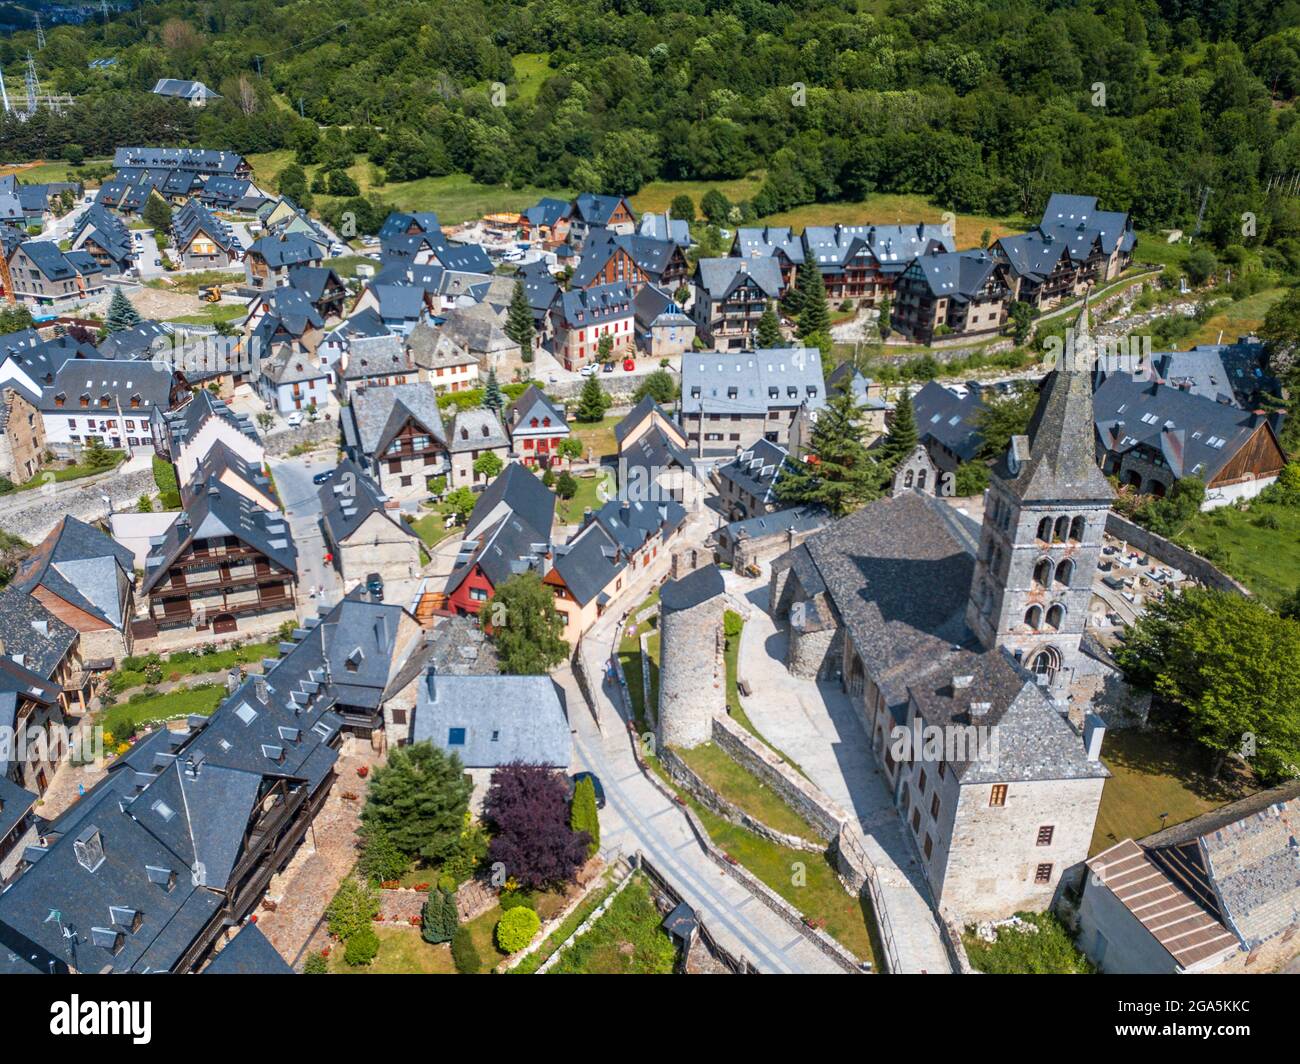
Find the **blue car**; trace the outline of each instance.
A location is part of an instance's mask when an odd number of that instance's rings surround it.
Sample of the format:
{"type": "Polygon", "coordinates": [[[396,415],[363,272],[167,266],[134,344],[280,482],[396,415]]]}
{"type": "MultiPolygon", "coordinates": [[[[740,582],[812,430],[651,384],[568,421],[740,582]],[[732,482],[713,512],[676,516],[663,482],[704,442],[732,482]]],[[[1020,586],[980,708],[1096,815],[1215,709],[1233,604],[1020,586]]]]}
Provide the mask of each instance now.
{"type": "Polygon", "coordinates": [[[314,485],[321,485],[330,479],[333,473],[332,469],[315,474],[312,479],[314,485]]]}

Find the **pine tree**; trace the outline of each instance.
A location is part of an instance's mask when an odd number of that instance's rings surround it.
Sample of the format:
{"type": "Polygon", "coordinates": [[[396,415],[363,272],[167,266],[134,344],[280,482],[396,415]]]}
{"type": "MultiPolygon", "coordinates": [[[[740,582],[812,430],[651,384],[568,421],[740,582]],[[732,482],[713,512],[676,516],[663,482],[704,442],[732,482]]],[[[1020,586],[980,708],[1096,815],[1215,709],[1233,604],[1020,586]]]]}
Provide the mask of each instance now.
{"type": "Polygon", "coordinates": [[[459,918],[455,900],[452,894],[433,885],[430,889],[421,913],[421,936],[427,943],[436,944],[451,941],[459,925],[459,918]]]}
{"type": "Polygon", "coordinates": [[[862,442],[864,431],[862,414],[851,390],[834,394],[817,417],[811,436],[809,453],[803,462],[788,460],[776,480],[775,490],[780,501],[788,505],[813,504],[824,506],[835,516],[843,516],[879,494],[879,471],[862,442]]]}
{"type": "Polygon", "coordinates": [[[109,332],[115,332],[131,328],[141,321],[140,315],[120,288],[116,286],[109,305],[106,324],[109,332]]]}
{"type": "Polygon", "coordinates": [[[483,401],[483,405],[495,413],[499,418],[504,405],[504,401],[494,367],[489,370],[483,401]]]}
{"type": "Polygon", "coordinates": [[[149,197],[142,212],[142,218],[146,223],[154,228],[159,235],[164,235],[170,230],[172,222],[172,210],[163,198],[154,191],[149,197]]]}
{"type": "Polygon", "coordinates": [[[761,349],[779,348],[785,346],[785,339],[781,331],[779,321],[772,305],[768,304],[758,323],[757,330],[757,347],[761,349]]]}
{"type": "Polygon", "coordinates": [[[579,397],[579,401],[575,414],[576,420],[584,422],[598,422],[603,418],[606,410],[610,404],[610,400],[605,394],[596,376],[592,375],[586,378],[579,397]]]}
{"type": "Polygon", "coordinates": [[[800,291],[799,301],[800,305],[797,329],[797,334],[801,339],[808,340],[829,333],[830,320],[824,283],[819,269],[814,266],[800,270],[797,285],[800,291]]]}
{"type": "Polygon", "coordinates": [[[517,281],[508,310],[507,320],[504,330],[508,337],[520,346],[525,361],[530,360],[535,329],[532,309],[526,295],[522,281],[517,281]]]}
{"type": "Polygon", "coordinates": [[[881,446],[881,454],[880,463],[887,475],[892,475],[894,468],[910,454],[918,442],[918,435],[910,393],[905,387],[903,393],[895,406],[886,436],[881,446]]]}
{"type": "Polygon", "coordinates": [[[576,784],[571,805],[570,826],[574,832],[585,832],[590,840],[587,847],[588,855],[592,856],[599,850],[600,828],[593,780],[589,777],[584,777],[576,784]]]}
{"type": "Polygon", "coordinates": [[[472,788],[456,753],[448,754],[425,740],[391,750],[387,764],[377,767],[371,775],[367,799],[361,818],[367,831],[378,829],[386,832],[393,845],[410,858],[422,857],[430,861],[441,861],[454,852],[459,842],[472,788]]]}

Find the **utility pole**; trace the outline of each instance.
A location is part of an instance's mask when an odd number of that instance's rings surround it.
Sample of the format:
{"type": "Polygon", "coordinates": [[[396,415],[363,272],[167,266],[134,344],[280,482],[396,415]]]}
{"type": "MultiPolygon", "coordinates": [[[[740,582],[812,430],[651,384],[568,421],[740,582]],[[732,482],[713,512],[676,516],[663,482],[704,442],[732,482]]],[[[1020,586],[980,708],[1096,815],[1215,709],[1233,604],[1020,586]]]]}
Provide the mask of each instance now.
{"type": "Polygon", "coordinates": [[[36,30],[38,50],[43,50],[46,45],[46,40],[39,12],[37,12],[35,17],[36,19],[36,30]]]}
{"type": "Polygon", "coordinates": [[[0,95],[3,99],[3,109],[6,114],[11,113],[11,107],[6,88],[4,84],[2,69],[0,71],[0,95]]]}
{"type": "Polygon", "coordinates": [[[37,98],[39,86],[34,58],[29,49],[27,53],[25,83],[27,98],[27,110],[29,115],[35,113],[37,109],[37,98]]]}
{"type": "Polygon", "coordinates": [[[1195,229],[1189,241],[1189,247],[1200,232],[1202,227],[1203,218],[1209,195],[1212,193],[1213,189],[1207,186],[1203,188],[1195,229]]]}

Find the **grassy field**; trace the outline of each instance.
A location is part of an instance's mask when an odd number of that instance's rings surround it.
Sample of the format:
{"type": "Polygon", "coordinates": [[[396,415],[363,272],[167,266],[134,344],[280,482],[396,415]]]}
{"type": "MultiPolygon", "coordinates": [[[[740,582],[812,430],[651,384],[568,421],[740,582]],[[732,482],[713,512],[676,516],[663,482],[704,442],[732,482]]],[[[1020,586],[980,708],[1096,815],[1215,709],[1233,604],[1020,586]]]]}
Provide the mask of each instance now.
{"type": "Polygon", "coordinates": [[[760,779],[712,742],[687,750],[677,751],[678,755],[716,792],[767,826],[783,833],[814,841],[818,838],[811,826],[774,791],[760,779]]]}
{"type": "MultiPolygon", "coordinates": [[[[434,945],[424,942],[418,928],[387,926],[380,923],[372,925],[380,942],[379,954],[368,967],[350,967],[344,960],[344,947],[341,943],[334,946],[328,959],[330,971],[334,974],[456,974],[448,943],[434,945]]],[[[496,906],[467,924],[486,972],[502,959],[503,955],[495,946],[493,933],[502,911],[496,906]]]]}
{"type": "Polygon", "coordinates": [[[1193,743],[1158,732],[1143,732],[1128,729],[1108,731],[1103,741],[1102,760],[1113,776],[1105,783],[1089,855],[1096,854],[1127,838],[1141,838],[1165,827],[1182,823],[1258,789],[1251,778],[1243,773],[1230,781],[1211,780],[1206,775],[1207,759],[1201,749],[1193,743]],[[1169,814],[1162,823],[1161,814],[1169,814]]]}
{"type": "MultiPolygon", "coordinates": [[[[16,174],[21,182],[27,184],[71,181],[76,175],[69,176],[72,169],[71,163],[59,160],[39,160],[34,162],[0,167],[0,176],[16,174]]],[[[99,159],[86,161],[84,165],[102,164],[111,164],[112,159],[99,159]]]]}
{"type": "Polygon", "coordinates": [[[249,307],[238,304],[217,303],[206,305],[200,313],[191,315],[173,316],[166,318],[170,322],[178,324],[205,325],[215,325],[220,322],[234,322],[247,314],[249,307]]]}
{"type": "MultiPolygon", "coordinates": [[[[810,204],[760,219],[761,224],[792,226],[798,230],[810,226],[826,226],[841,223],[848,225],[867,223],[886,224],[942,223],[946,208],[933,204],[922,196],[910,194],[877,194],[857,203],[810,204]]],[[[1000,219],[982,215],[957,215],[955,241],[958,248],[979,247],[983,231],[988,230],[990,242],[1002,236],[1024,231],[1024,219],[1000,219]]]]}
{"type": "Polygon", "coordinates": [[[669,208],[673,199],[682,194],[689,195],[695,205],[697,216],[700,215],[700,201],[709,190],[716,189],[722,193],[733,203],[751,199],[758,191],[762,183],[761,175],[751,175],[740,179],[715,181],[654,181],[647,184],[631,198],[632,207],[639,213],[661,213],[669,208]]]}
{"type": "Polygon", "coordinates": [[[1172,537],[1177,542],[1194,550],[1243,583],[1264,601],[1274,606],[1300,586],[1300,552],[1295,549],[1300,540],[1300,510],[1273,503],[1262,502],[1256,499],[1245,512],[1227,506],[1208,512],[1197,512],[1188,523],[1172,537]]]}
{"type": "Polygon", "coordinates": [[[1165,235],[1158,232],[1139,230],[1137,234],[1137,241],[1132,255],[1133,261],[1163,265],[1172,265],[1181,267],[1190,253],[1191,247],[1183,240],[1173,244],[1168,243],[1165,235]]]}
{"type": "MultiPolygon", "coordinates": [[[[601,498],[601,488],[605,478],[594,473],[573,474],[577,485],[577,491],[570,500],[557,499],[555,519],[558,524],[576,524],[581,522],[585,509],[598,510],[607,499],[601,498]]],[[[613,493],[607,485],[604,492],[607,497],[612,497],[613,493]]]]}
{"type": "Polygon", "coordinates": [[[445,527],[447,512],[444,507],[437,507],[411,523],[409,527],[417,534],[426,547],[431,549],[443,540],[462,531],[464,526],[445,527]]]}
{"type": "Polygon", "coordinates": [[[579,938],[567,948],[550,971],[555,974],[672,974],[678,948],[662,927],[662,917],[655,905],[648,885],[642,876],[636,874],[602,916],[579,938]]]}
{"type": "Polygon", "coordinates": [[[1276,287],[1263,290],[1240,300],[1234,301],[1208,318],[1194,334],[1175,342],[1175,349],[1187,350],[1199,344],[1211,344],[1223,341],[1231,342],[1240,336],[1258,331],[1269,309],[1283,297],[1287,289],[1276,287]]]}
{"type": "Polygon", "coordinates": [[[1038,928],[1037,932],[1020,931],[1011,926],[998,929],[996,942],[988,943],[968,932],[963,935],[963,941],[972,966],[978,971],[990,974],[1091,974],[1094,970],[1085,956],[1078,950],[1064,925],[1051,913],[1020,914],[1024,920],[1038,928]]]}
{"type": "Polygon", "coordinates": [[[121,702],[107,710],[106,716],[117,717],[125,712],[137,727],[147,724],[192,715],[210,715],[217,707],[227,692],[223,684],[213,684],[209,686],[180,689],[170,692],[121,702]]]}
{"type": "Polygon", "coordinates": [[[75,480],[110,471],[118,466],[126,457],[124,451],[110,449],[106,453],[112,457],[112,461],[103,465],[93,465],[83,462],[64,467],[43,469],[30,479],[10,489],[12,491],[24,491],[38,489],[47,483],[58,483],[75,480]]]}
{"type": "Polygon", "coordinates": [[[607,415],[601,421],[586,423],[574,420],[570,422],[571,434],[582,441],[585,452],[594,454],[598,462],[601,457],[615,455],[618,451],[613,429],[625,415],[607,415]]]}
{"type": "Polygon", "coordinates": [[[549,66],[547,53],[522,53],[512,57],[512,65],[516,81],[515,86],[518,98],[525,101],[533,101],[544,81],[554,73],[549,66]]]}
{"type": "MultiPolygon", "coordinates": [[[[176,652],[161,661],[162,676],[166,679],[178,679],[182,677],[225,671],[237,665],[255,664],[266,658],[279,658],[279,639],[219,651],[207,655],[193,652],[176,652]]],[[[147,657],[142,656],[123,659],[121,666],[109,679],[110,690],[119,693],[145,684],[144,665],[147,657]]]]}

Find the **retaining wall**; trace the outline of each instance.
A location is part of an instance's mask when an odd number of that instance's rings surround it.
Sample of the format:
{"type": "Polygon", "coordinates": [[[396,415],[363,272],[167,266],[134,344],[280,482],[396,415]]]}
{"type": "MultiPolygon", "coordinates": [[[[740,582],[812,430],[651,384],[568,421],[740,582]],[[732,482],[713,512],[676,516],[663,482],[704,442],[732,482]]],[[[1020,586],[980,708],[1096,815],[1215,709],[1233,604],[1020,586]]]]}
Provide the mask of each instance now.
{"type": "Polygon", "coordinates": [[[1214,589],[1233,592],[1247,596],[1251,594],[1247,588],[1217,568],[1208,560],[1113,512],[1107,514],[1105,529],[1106,533],[1125,542],[1133,549],[1149,555],[1168,565],[1180,570],[1196,581],[1214,589]]]}

